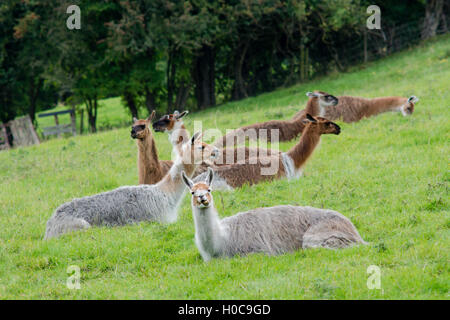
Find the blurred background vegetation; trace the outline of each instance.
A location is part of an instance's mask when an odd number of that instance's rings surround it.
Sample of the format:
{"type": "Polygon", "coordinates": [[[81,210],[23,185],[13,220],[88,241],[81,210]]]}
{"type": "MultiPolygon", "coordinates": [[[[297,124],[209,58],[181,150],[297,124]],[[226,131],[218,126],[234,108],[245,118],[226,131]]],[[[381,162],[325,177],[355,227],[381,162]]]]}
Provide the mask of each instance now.
{"type": "Polygon", "coordinates": [[[162,0],[106,0],[102,1],[80,0],[2,0],[0,7],[0,121],[5,122],[27,113],[35,123],[37,113],[54,107],[59,103],[73,107],[87,115],[87,122],[90,133],[97,131],[98,108],[109,101],[125,105],[124,115],[145,117],[153,108],[163,112],[186,108],[197,110],[252,96],[313,78],[334,71],[345,71],[350,65],[385,55],[414,41],[431,37],[440,32],[447,32],[450,3],[443,0],[409,0],[405,1],[341,0],[326,1],[312,0],[188,0],[184,1],[162,0]],[[374,4],[381,8],[382,30],[371,30],[366,29],[367,7],[374,4]],[[69,30],[66,25],[68,5],[77,4],[81,11],[81,30],[69,30]],[[120,101],[108,98],[119,97],[120,101]]]}

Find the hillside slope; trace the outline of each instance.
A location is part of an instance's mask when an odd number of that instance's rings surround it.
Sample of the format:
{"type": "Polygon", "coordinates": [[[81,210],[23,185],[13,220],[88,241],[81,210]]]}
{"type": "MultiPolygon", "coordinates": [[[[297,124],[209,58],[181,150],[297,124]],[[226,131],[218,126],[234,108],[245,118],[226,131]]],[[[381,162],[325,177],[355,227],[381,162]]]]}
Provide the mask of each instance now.
{"type": "MultiPolygon", "coordinates": [[[[70,298],[223,299],[364,299],[449,298],[449,173],[448,168],[450,132],[449,116],[450,36],[443,36],[418,47],[342,74],[333,74],[318,80],[189,115],[185,122],[191,129],[195,120],[203,121],[203,128],[233,128],[259,121],[289,118],[306,103],[305,92],[319,89],[337,95],[355,95],[367,97],[395,95],[405,96],[416,95],[421,99],[411,117],[388,113],[353,124],[340,124],[343,132],[338,136],[324,135],[321,145],[305,168],[305,177],[295,181],[283,180],[240,189],[233,192],[214,192],[216,206],[222,217],[257,207],[283,204],[306,205],[336,209],[352,220],[362,236],[371,245],[336,251],[322,249],[302,251],[275,257],[261,255],[203,262],[194,244],[194,228],[188,196],[184,199],[178,222],[170,226],[148,223],[118,228],[92,228],[86,232],[67,235],[57,240],[43,241],[45,223],[57,206],[71,199],[137,183],[136,148],[127,128],[64,139],[54,139],[40,145],[0,153],[0,298],[70,298]],[[81,268],[81,290],[70,290],[66,287],[67,267],[75,264],[81,268]],[[381,268],[381,289],[367,289],[367,269],[371,264],[381,268]]],[[[154,133],[161,159],[169,159],[171,149],[166,135],[154,133]]],[[[293,141],[279,145],[284,151],[295,145],[293,141]]]]}

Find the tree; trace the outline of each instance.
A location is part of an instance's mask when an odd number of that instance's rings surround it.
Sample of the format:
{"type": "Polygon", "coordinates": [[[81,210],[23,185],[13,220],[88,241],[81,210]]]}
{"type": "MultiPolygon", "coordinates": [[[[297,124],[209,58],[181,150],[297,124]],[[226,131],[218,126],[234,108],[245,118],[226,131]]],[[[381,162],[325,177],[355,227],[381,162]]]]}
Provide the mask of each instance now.
{"type": "Polygon", "coordinates": [[[45,71],[54,59],[52,45],[47,36],[47,31],[44,23],[52,13],[52,4],[36,1],[31,2],[25,1],[7,1],[1,6],[0,16],[2,46],[0,81],[2,88],[3,111],[2,120],[6,121],[12,119],[17,115],[28,113],[34,122],[36,111],[52,108],[57,103],[57,89],[53,83],[45,80],[45,71]]]}
{"type": "Polygon", "coordinates": [[[421,35],[422,39],[426,39],[432,37],[436,35],[436,31],[443,16],[444,0],[427,0],[426,3],[425,13],[425,17],[421,35]]]}
{"type": "Polygon", "coordinates": [[[139,0],[141,1],[121,1],[118,8],[119,14],[117,19],[110,21],[106,24],[108,28],[106,59],[117,68],[114,78],[114,87],[116,92],[120,92],[125,106],[129,109],[132,117],[138,117],[139,108],[145,107],[148,113],[155,109],[160,98],[159,92],[164,85],[165,68],[164,57],[164,45],[161,41],[161,21],[158,13],[159,7],[152,1],[139,0]]]}
{"type": "Polygon", "coordinates": [[[88,117],[89,128],[92,133],[97,131],[96,123],[99,104],[98,100],[108,95],[108,90],[111,86],[113,68],[105,58],[107,30],[105,23],[116,18],[118,14],[117,5],[113,2],[101,2],[85,0],[79,2],[82,18],[81,29],[69,30],[64,23],[69,16],[65,10],[71,5],[70,1],[64,1],[57,6],[54,11],[55,20],[48,20],[49,31],[52,35],[52,41],[58,44],[56,48],[58,58],[53,67],[49,72],[49,77],[59,83],[63,90],[72,92],[71,101],[75,104],[81,102],[85,104],[88,117]]]}

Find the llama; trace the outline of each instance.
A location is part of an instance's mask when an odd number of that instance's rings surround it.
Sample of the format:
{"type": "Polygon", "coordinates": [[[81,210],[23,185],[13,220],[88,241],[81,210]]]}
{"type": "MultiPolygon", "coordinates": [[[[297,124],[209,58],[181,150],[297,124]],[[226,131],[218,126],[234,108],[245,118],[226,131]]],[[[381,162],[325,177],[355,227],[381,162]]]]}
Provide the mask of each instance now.
{"type": "Polygon", "coordinates": [[[136,143],[138,148],[138,178],[139,184],[154,184],[160,181],[168,172],[173,164],[173,161],[167,160],[159,160],[156,145],[151,132],[150,127],[151,121],[155,115],[155,111],[153,111],[151,115],[146,120],[140,120],[133,118],[133,123],[131,131],[131,138],[136,139],[136,143]]]}
{"type": "MultiPolygon", "coordinates": [[[[231,190],[246,184],[252,185],[264,181],[279,179],[283,177],[290,179],[294,179],[301,176],[303,167],[312,154],[319,142],[322,134],[340,134],[340,127],[335,123],[321,117],[312,117],[308,113],[303,121],[305,124],[305,128],[299,142],[287,152],[256,159],[257,163],[248,163],[219,166],[214,168],[216,177],[214,184],[215,189],[231,190]],[[272,165],[269,168],[267,164],[272,165]]],[[[204,172],[193,179],[196,182],[204,180],[208,172],[204,172]]]]}
{"type": "Polygon", "coordinates": [[[313,116],[319,116],[323,117],[326,108],[330,106],[334,106],[338,104],[338,99],[332,95],[322,91],[314,91],[306,94],[309,98],[305,109],[299,112],[301,115],[289,120],[273,120],[261,123],[257,123],[233,130],[215,142],[214,146],[221,148],[231,148],[239,144],[240,141],[244,142],[246,137],[250,140],[257,140],[261,139],[265,140],[272,141],[272,130],[278,130],[278,141],[289,141],[294,139],[303,132],[304,126],[302,120],[306,115],[308,113],[313,116]]]}
{"type": "Polygon", "coordinates": [[[182,118],[188,114],[188,111],[184,111],[181,113],[175,110],[173,114],[165,115],[158,120],[153,123],[152,126],[155,132],[167,132],[169,137],[169,141],[173,147],[176,147],[176,150],[187,141],[189,140],[189,134],[184,125],[182,118]]]}
{"type": "Polygon", "coordinates": [[[205,180],[195,183],[186,175],[182,173],[183,180],[191,192],[192,196],[191,204],[195,227],[195,243],[203,259],[208,262],[211,258],[242,256],[254,253],[264,253],[268,255],[276,255],[301,249],[321,247],[331,249],[344,248],[359,244],[366,244],[350,220],[338,212],[325,209],[320,209],[307,206],[303,207],[297,206],[283,205],[272,207],[258,208],[221,219],[214,205],[211,190],[211,186],[213,179],[213,171],[210,167],[205,180]]]}
{"type": "MultiPolygon", "coordinates": [[[[408,98],[400,97],[382,97],[370,99],[360,97],[342,96],[338,96],[339,102],[336,106],[326,108],[323,116],[330,120],[341,120],[348,123],[360,121],[361,119],[373,116],[386,112],[401,112],[404,116],[408,116],[413,113],[415,104],[420,100],[415,95],[408,98]]],[[[302,112],[298,112],[294,117],[294,119],[303,116],[302,112]]]]}
{"type": "MultiPolygon", "coordinates": [[[[279,154],[279,151],[269,149],[257,148],[241,147],[234,149],[222,149],[217,158],[215,158],[213,163],[206,161],[196,169],[195,176],[205,171],[211,165],[218,166],[230,164],[249,162],[249,158],[255,158],[279,154]]],[[[189,133],[184,125],[182,119],[188,112],[187,110],[180,114],[177,110],[172,114],[168,114],[163,116],[152,124],[153,127],[156,132],[167,132],[169,136],[169,140],[173,147],[177,148],[181,141],[189,140],[189,133]]]]}
{"type": "Polygon", "coordinates": [[[180,153],[167,175],[159,183],[151,185],[125,186],[106,192],[73,200],[58,207],[52,217],[48,220],[44,239],[50,239],[72,231],[86,229],[93,225],[102,226],[117,226],[136,223],[143,221],[152,221],[164,223],[172,223],[176,221],[178,208],[183,197],[185,188],[181,178],[182,170],[191,177],[197,165],[202,161],[203,157],[213,157],[217,156],[218,149],[200,141],[200,134],[196,133],[192,138],[180,148],[180,153]]]}

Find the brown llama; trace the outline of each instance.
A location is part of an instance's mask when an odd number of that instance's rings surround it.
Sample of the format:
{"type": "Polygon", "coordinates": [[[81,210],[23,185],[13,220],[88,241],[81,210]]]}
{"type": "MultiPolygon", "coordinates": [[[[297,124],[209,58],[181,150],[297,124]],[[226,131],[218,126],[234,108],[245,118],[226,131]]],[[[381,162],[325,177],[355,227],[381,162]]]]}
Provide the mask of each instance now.
{"type": "MultiPolygon", "coordinates": [[[[234,149],[223,149],[219,151],[219,156],[211,163],[206,162],[197,168],[194,176],[205,171],[209,165],[219,166],[229,164],[248,162],[249,158],[258,157],[263,157],[267,155],[272,155],[279,154],[279,151],[269,149],[241,147],[234,149]]],[[[181,113],[175,110],[173,114],[168,114],[163,116],[152,124],[153,128],[156,132],[167,132],[169,136],[169,140],[174,147],[189,139],[189,134],[183,122],[182,118],[188,114],[188,110],[181,113]]]]}
{"type": "MultiPolygon", "coordinates": [[[[309,98],[305,109],[300,111],[301,115],[289,120],[272,120],[265,122],[257,123],[233,130],[214,143],[215,147],[231,148],[245,141],[246,137],[250,140],[263,140],[272,141],[272,134],[272,130],[278,130],[278,136],[278,141],[289,141],[294,139],[300,134],[301,134],[305,126],[302,120],[305,118],[306,114],[310,114],[312,116],[323,116],[327,107],[334,106],[338,103],[338,99],[332,95],[322,91],[314,91],[306,94],[309,98]]],[[[273,137],[275,141],[277,138],[273,137]]]]}
{"type": "MultiPolygon", "coordinates": [[[[326,108],[323,117],[332,120],[341,120],[348,123],[360,121],[361,119],[373,116],[386,112],[401,112],[405,116],[411,115],[413,113],[415,104],[420,100],[415,95],[408,98],[400,97],[382,97],[369,99],[367,98],[347,96],[338,96],[339,102],[336,106],[326,108]]],[[[294,116],[294,119],[303,117],[302,110],[294,116]]]]}
{"type": "MultiPolygon", "coordinates": [[[[334,134],[338,135],[340,132],[340,127],[336,124],[322,117],[313,117],[307,114],[303,120],[305,127],[299,142],[287,152],[262,158],[258,158],[258,163],[254,164],[250,163],[227,165],[223,166],[214,167],[216,178],[214,184],[214,189],[223,189],[228,190],[239,187],[245,184],[253,185],[263,181],[268,181],[285,177],[290,178],[297,178],[301,175],[303,167],[319,143],[322,134],[334,134]],[[270,162],[271,167],[267,166],[270,162]]],[[[205,179],[206,171],[196,177],[193,181],[197,182],[205,179]]]]}
{"type": "Polygon", "coordinates": [[[154,184],[160,181],[168,172],[173,164],[173,162],[169,160],[159,160],[156,145],[150,129],[151,122],[155,115],[155,111],[153,111],[151,115],[145,120],[140,120],[133,118],[134,122],[131,129],[131,138],[136,139],[136,143],[138,148],[138,168],[139,184],[154,184]]]}

